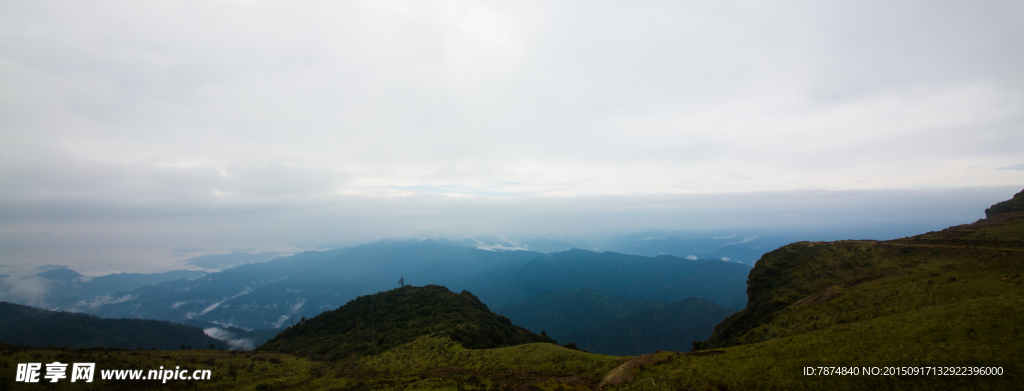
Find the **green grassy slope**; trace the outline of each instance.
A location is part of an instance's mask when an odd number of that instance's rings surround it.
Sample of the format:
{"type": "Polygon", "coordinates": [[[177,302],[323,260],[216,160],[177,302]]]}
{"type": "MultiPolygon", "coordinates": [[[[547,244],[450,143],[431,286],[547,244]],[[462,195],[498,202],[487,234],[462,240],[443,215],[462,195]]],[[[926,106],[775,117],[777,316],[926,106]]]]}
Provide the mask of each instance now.
{"type": "MultiPolygon", "coordinates": [[[[372,368],[389,377],[406,378],[420,377],[442,379],[469,381],[476,384],[476,388],[487,388],[516,389],[527,383],[548,377],[573,378],[578,384],[592,387],[599,383],[606,373],[630,358],[586,353],[546,343],[535,343],[492,349],[466,349],[446,337],[424,336],[411,343],[393,349],[379,355],[360,359],[357,363],[365,368],[372,368]],[[472,381],[473,376],[480,381],[472,381]]],[[[434,389],[427,382],[412,389],[434,389]]]]}
{"type": "Polygon", "coordinates": [[[714,348],[773,339],[838,325],[970,300],[1019,295],[1022,291],[1019,275],[1024,269],[1024,213],[1007,215],[941,231],[887,242],[865,241],[845,241],[825,243],[796,243],[766,254],[751,273],[749,280],[750,305],[718,326],[703,348],[714,348]]]}
{"type": "Polygon", "coordinates": [[[293,355],[216,350],[133,351],[129,350],[29,348],[0,344],[0,390],[70,389],[75,390],[174,390],[178,389],[245,390],[263,389],[318,388],[311,381],[325,376],[327,368],[325,364],[297,358],[293,355]],[[40,383],[14,382],[17,363],[51,363],[57,361],[63,363],[97,363],[93,383],[78,381],[72,384],[66,378],[52,384],[40,376],[40,383]],[[158,380],[101,380],[101,371],[117,369],[140,369],[146,371],[162,368],[170,369],[178,367],[190,371],[198,370],[211,370],[211,380],[170,380],[165,383],[158,380]]]}
{"type": "Polygon", "coordinates": [[[616,378],[620,388],[648,377],[662,388],[716,385],[742,389],[860,389],[869,388],[910,389],[959,387],[1013,389],[1020,383],[1024,341],[1020,334],[1024,329],[1024,277],[1024,212],[1007,212],[970,224],[908,238],[882,242],[873,241],[801,242],[765,254],[749,275],[749,306],[721,323],[700,347],[707,350],[689,355],[667,355],[664,362],[616,378]],[[955,376],[910,376],[812,377],[800,375],[802,366],[828,365],[911,366],[1002,366],[1006,375],[999,377],[955,376]]]}
{"type": "Polygon", "coordinates": [[[1024,190],[1016,194],[1010,199],[993,205],[985,210],[986,217],[990,218],[1000,214],[1012,212],[1024,212],[1024,190]]]}
{"type": "Polygon", "coordinates": [[[446,337],[423,336],[378,355],[335,361],[312,360],[290,354],[260,351],[246,352],[212,350],[170,351],[110,351],[26,348],[0,344],[0,389],[33,390],[47,388],[85,390],[115,389],[136,390],[160,389],[255,390],[321,390],[344,391],[371,390],[516,390],[526,384],[537,383],[539,389],[550,391],[557,389],[568,391],[593,389],[608,372],[630,358],[589,354],[548,343],[535,343],[492,349],[466,349],[446,337]],[[65,379],[56,384],[43,383],[31,384],[13,382],[17,363],[50,363],[55,361],[66,363],[96,362],[98,371],[93,383],[78,382],[72,385],[65,379]],[[99,371],[113,369],[157,369],[161,367],[169,368],[180,367],[190,372],[197,369],[211,369],[211,379],[201,381],[101,380],[99,371]]]}

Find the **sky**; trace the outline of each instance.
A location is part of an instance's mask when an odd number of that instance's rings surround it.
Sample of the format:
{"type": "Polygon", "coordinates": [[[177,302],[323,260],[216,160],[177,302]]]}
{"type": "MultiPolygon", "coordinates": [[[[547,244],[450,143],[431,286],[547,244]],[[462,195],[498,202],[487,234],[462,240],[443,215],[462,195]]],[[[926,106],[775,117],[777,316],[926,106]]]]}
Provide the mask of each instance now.
{"type": "Polygon", "coordinates": [[[873,1],[797,2],[407,1],[286,2],[205,0],[165,2],[113,1],[0,2],[0,264],[8,268],[63,263],[86,273],[169,270],[190,255],[238,250],[296,251],[344,246],[390,237],[504,235],[579,235],[639,232],[649,229],[811,229],[828,226],[942,226],[980,219],[983,209],[1024,189],[1024,18],[1024,3],[1017,1],[873,1]]]}

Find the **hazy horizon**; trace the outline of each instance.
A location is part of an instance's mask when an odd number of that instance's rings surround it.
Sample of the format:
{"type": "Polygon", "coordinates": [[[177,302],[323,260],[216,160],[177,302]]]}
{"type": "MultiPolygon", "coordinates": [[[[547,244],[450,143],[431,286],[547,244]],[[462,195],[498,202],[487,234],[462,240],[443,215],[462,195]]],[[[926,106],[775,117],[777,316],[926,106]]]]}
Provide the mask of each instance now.
{"type": "MultiPolygon", "coordinates": [[[[943,189],[773,192],[661,196],[481,199],[467,201],[441,197],[410,197],[383,200],[391,204],[372,206],[391,210],[388,215],[362,215],[359,207],[330,209],[322,205],[308,205],[280,215],[232,210],[213,210],[201,215],[162,213],[116,224],[77,220],[82,216],[61,208],[59,213],[30,215],[43,220],[52,231],[0,234],[1,274],[28,274],[34,266],[63,265],[90,276],[119,272],[158,272],[197,267],[184,265],[189,258],[213,253],[274,251],[291,254],[308,250],[334,249],[390,239],[443,238],[454,240],[500,236],[516,242],[534,243],[542,239],[555,240],[596,251],[614,250],[615,238],[655,231],[675,231],[667,237],[687,238],[728,234],[782,236],[793,240],[892,239],[968,223],[984,217],[984,209],[1022,190],[1014,186],[943,189]],[[429,214],[423,213],[423,204],[431,202],[429,214]]],[[[362,199],[366,204],[382,200],[362,199]]]]}

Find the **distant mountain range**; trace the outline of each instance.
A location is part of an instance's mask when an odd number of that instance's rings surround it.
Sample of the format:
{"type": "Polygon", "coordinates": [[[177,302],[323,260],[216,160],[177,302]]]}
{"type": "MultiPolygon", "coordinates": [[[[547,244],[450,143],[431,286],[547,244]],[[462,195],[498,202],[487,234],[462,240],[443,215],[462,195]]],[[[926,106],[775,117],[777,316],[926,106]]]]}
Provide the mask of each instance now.
{"type": "Polygon", "coordinates": [[[150,274],[132,273],[113,274],[97,277],[86,277],[66,267],[59,267],[27,277],[3,276],[0,280],[0,300],[5,300],[58,310],[85,311],[90,308],[126,299],[127,293],[148,285],[154,285],[166,282],[200,277],[208,273],[203,271],[181,270],[150,274]],[[30,292],[31,296],[18,291],[30,292]]]}
{"type": "Polygon", "coordinates": [[[809,231],[767,231],[753,230],[698,232],[671,230],[654,230],[597,238],[538,236],[509,238],[502,236],[476,236],[462,239],[457,242],[473,248],[488,249],[517,249],[547,253],[557,253],[575,248],[601,252],[609,251],[624,254],[654,257],[661,255],[673,255],[681,258],[698,259],[715,259],[746,264],[752,266],[763,254],[791,243],[810,240],[820,240],[824,241],[849,238],[868,239],[886,239],[902,237],[914,232],[906,227],[893,227],[889,229],[874,227],[870,229],[846,226],[824,227],[809,231]]]}
{"type": "Polygon", "coordinates": [[[765,253],[799,239],[791,236],[758,234],[749,233],[744,235],[733,234],[716,236],[710,235],[692,237],[678,233],[668,232],[646,232],[638,234],[620,236],[609,244],[610,250],[622,253],[648,256],[671,255],[682,257],[709,259],[718,259],[752,265],[765,253]]]}
{"type": "MultiPolygon", "coordinates": [[[[88,279],[68,268],[59,268],[31,277],[46,284],[45,307],[83,312],[106,318],[159,319],[194,325],[237,348],[253,348],[303,317],[310,318],[339,307],[357,297],[392,289],[402,278],[407,285],[441,285],[456,291],[469,290],[491,309],[523,303],[510,316],[538,332],[546,330],[557,338],[570,334],[581,335],[593,329],[561,323],[554,312],[576,313],[572,321],[584,321],[591,326],[609,322],[633,312],[657,308],[690,297],[705,298],[723,307],[745,307],[745,281],[750,268],[742,264],[717,260],[689,259],[666,255],[651,257],[574,249],[550,254],[514,249],[515,243],[498,244],[466,239],[458,242],[441,239],[385,241],[331,251],[309,251],[264,262],[248,263],[219,272],[179,271],[155,274],[116,274],[88,279]],[[548,292],[575,290],[575,296],[555,300],[548,292]]],[[[193,258],[190,264],[210,266],[275,258],[277,253],[223,254],[193,258]]]]}
{"type": "Polygon", "coordinates": [[[457,242],[470,247],[485,249],[525,250],[552,253],[566,251],[574,248],[585,249],[599,252],[610,251],[624,254],[648,256],[671,255],[684,258],[717,259],[751,265],[763,254],[774,249],[799,240],[807,240],[804,234],[771,234],[752,232],[701,234],[673,231],[646,231],[640,233],[621,235],[601,240],[591,240],[573,237],[530,237],[511,239],[500,236],[478,236],[462,239],[457,242]]]}
{"type": "Polygon", "coordinates": [[[595,252],[576,249],[559,253],[545,254],[528,251],[487,251],[452,241],[431,240],[383,241],[339,250],[306,252],[262,263],[245,265],[193,279],[183,279],[116,293],[122,300],[81,310],[107,318],[146,318],[178,321],[195,320],[248,330],[281,328],[302,317],[308,318],[340,306],[356,297],[394,288],[401,277],[410,285],[438,284],[456,291],[470,290],[491,308],[517,303],[546,291],[569,289],[594,289],[606,296],[673,302],[686,297],[703,297],[729,307],[743,308],[745,300],[744,285],[749,266],[716,260],[691,260],[671,256],[647,257],[595,252]]]}
{"type": "Polygon", "coordinates": [[[136,317],[175,320],[193,319],[248,329],[265,329],[282,327],[304,316],[311,317],[328,310],[332,310],[359,296],[394,288],[401,277],[408,284],[441,284],[454,289],[471,289],[487,284],[525,264],[528,260],[542,254],[523,251],[488,251],[432,240],[421,241],[386,241],[332,251],[310,251],[264,263],[245,265],[192,280],[182,280],[141,288],[131,292],[132,300],[101,306],[87,311],[105,317],[136,317]]]}

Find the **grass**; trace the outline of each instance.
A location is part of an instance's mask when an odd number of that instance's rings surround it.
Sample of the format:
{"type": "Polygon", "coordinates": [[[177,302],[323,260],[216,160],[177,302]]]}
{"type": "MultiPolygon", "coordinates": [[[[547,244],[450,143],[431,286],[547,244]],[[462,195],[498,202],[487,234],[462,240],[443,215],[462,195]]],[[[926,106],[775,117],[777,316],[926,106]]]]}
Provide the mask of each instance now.
{"type": "Polygon", "coordinates": [[[505,384],[510,386],[545,377],[576,377],[586,384],[597,384],[606,372],[627,361],[630,357],[607,356],[582,352],[547,343],[536,343],[492,349],[466,349],[448,339],[428,336],[379,355],[359,359],[358,364],[398,377],[425,374],[429,377],[446,377],[450,373],[465,373],[474,375],[478,378],[487,378],[489,384],[505,384]]]}
{"type": "MultiPolygon", "coordinates": [[[[875,318],[867,321],[821,328],[817,330],[767,341],[715,350],[721,354],[707,356],[665,353],[672,359],[662,364],[646,367],[635,375],[633,379],[651,378],[662,387],[671,389],[709,385],[723,385],[730,389],[895,389],[933,389],[940,385],[970,386],[985,389],[1014,389],[1021,380],[1019,358],[1024,349],[1024,345],[1017,336],[1022,319],[1019,309],[1024,302],[1020,295],[1013,297],[1002,296],[970,300],[875,318]],[[835,378],[812,378],[800,374],[804,366],[896,366],[917,365],[936,366],[949,365],[1004,366],[1007,374],[999,378],[877,377],[835,378]]],[[[640,384],[640,389],[651,389],[640,384]]]]}
{"type": "Polygon", "coordinates": [[[310,384],[311,374],[324,367],[323,363],[313,362],[285,354],[259,353],[254,354],[230,351],[210,350],[144,351],[93,351],[85,349],[28,348],[5,345],[0,350],[0,389],[64,389],[83,390],[116,389],[192,389],[196,388],[232,390],[239,389],[255,390],[257,386],[265,384],[274,389],[281,387],[303,386],[310,384]],[[97,366],[93,383],[70,383],[67,378],[55,383],[43,383],[49,380],[42,379],[38,384],[13,383],[17,364],[30,362],[49,363],[54,362],[75,363],[95,362],[97,366]],[[168,381],[164,384],[159,381],[102,380],[99,372],[104,369],[158,369],[162,366],[166,368],[208,369],[212,371],[211,380],[195,381],[168,381]]]}
{"type": "MultiPolygon", "coordinates": [[[[75,383],[72,389],[148,389],[271,390],[400,390],[405,389],[428,390],[513,390],[524,384],[540,380],[538,388],[551,391],[560,384],[564,390],[583,389],[598,383],[604,374],[630,358],[591,354],[564,348],[550,343],[537,343],[492,349],[466,349],[446,337],[424,336],[411,343],[403,345],[382,354],[335,362],[313,361],[288,354],[263,352],[247,353],[210,350],[175,351],[120,351],[98,352],[81,349],[31,348],[5,346],[0,354],[0,367],[3,371],[0,389],[37,389],[52,386],[47,384],[12,383],[17,363],[36,362],[94,362],[98,364],[96,379],[92,384],[75,383]],[[156,369],[161,366],[212,370],[212,379],[208,381],[168,381],[165,385],[158,381],[99,380],[99,370],[107,369],[156,369]]],[[[56,386],[67,387],[71,384],[65,378],[56,386]]]]}
{"type": "Polygon", "coordinates": [[[1024,217],[995,219],[895,241],[844,241],[820,243],[799,242],[765,255],[751,274],[751,306],[719,325],[706,347],[714,350],[688,354],[664,353],[663,362],[647,366],[626,376],[630,381],[607,389],[669,389],[706,387],[736,389],[1016,389],[1023,379],[1021,362],[1024,355],[1024,310],[1024,251],[1017,249],[1024,238],[1024,217]],[[804,366],[1002,366],[1005,374],[999,377],[935,376],[885,376],[811,377],[800,374],[804,366]]]}

